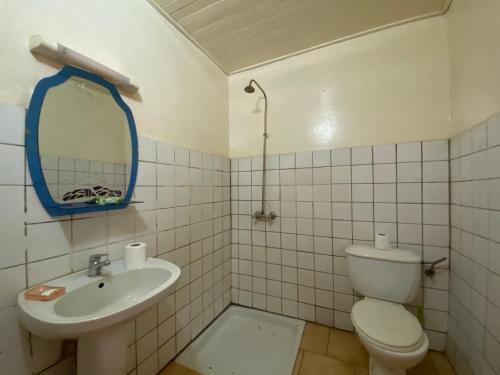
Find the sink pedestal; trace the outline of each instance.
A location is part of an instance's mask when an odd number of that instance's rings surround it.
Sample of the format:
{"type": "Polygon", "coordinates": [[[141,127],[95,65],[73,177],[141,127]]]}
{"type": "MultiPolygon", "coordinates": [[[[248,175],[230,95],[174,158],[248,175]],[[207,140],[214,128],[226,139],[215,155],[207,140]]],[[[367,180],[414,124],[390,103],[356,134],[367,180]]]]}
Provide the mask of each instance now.
{"type": "Polygon", "coordinates": [[[124,324],[118,324],[95,332],[87,335],[81,336],[78,340],[77,365],[77,375],[126,375],[126,358],[128,337],[127,326],[124,324]]]}

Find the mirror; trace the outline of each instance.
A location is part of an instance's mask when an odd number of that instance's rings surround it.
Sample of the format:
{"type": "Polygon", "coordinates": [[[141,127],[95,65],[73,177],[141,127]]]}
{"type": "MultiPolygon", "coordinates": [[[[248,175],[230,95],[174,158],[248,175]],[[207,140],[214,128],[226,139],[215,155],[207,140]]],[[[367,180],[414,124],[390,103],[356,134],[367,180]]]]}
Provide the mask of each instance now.
{"type": "Polygon", "coordinates": [[[113,85],[99,77],[73,67],[66,67],[57,75],[40,81],[35,90],[28,112],[28,130],[27,139],[28,161],[35,188],[46,209],[53,215],[79,212],[95,211],[105,209],[123,208],[129,201],[135,181],[135,173],[137,169],[137,138],[132,114],[113,85]]]}

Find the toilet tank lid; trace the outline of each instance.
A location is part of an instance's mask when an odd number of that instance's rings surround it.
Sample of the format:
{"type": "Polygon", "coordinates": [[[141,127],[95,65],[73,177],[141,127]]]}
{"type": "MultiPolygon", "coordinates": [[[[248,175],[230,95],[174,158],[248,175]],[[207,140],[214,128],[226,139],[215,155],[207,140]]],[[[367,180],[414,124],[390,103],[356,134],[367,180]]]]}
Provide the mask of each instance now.
{"type": "Polygon", "coordinates": [[[422,258],[411,251],[402,249],[395,248],[387,250],[381,250],[377,249],[373,246],[351,245],[346,248],[346,253],[352,256],[365,258],[382,260],[395,262],[402,263],[420,263],[422,258]]]}

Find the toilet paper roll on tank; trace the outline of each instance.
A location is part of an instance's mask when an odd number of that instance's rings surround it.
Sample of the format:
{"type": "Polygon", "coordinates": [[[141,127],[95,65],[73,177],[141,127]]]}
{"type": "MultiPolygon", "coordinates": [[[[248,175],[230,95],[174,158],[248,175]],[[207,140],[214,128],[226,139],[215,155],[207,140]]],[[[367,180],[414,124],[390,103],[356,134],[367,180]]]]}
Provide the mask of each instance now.
{"type": "Polygon", "coordinates": [[[380,250],[388,250],[392,248],[391,244],[387,235],[382,233],[377,233],[375,236],[375,247],[380,250]]]}

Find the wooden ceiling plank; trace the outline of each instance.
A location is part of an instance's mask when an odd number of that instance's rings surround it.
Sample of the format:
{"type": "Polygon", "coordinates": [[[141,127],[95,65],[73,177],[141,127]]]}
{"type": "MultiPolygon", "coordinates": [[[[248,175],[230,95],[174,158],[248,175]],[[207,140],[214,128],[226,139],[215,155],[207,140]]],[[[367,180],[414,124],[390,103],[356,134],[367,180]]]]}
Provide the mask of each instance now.
{"type": "Polygon", "coordinates": [[[232,16],[219,21],[211,25],[209,25],[199,30],[194,31],[191,35],[201,42],[207,42],[214,39],[216,36],[228,31],[234,30],[242,27],[241,25],[245,23],[251,24],[253,19],[257,20],[261,17],[263,12],[270,15],[274,13],[275,9],[281,7],[285,4],[286,0],[267,0],[254,9],[247,9],[232,16]]]}
{"type": "Polygon", "coordinates": [[[230,15],[236,8],[236,12],[240,9],[247,9],[248,7],[247,0],[220,0],[208,7],[207,7],[188,16],[178,20],[179,24],[191,33],[196,24],[204,25],[213,23],[229,14],[230,15]]]}
{"type": "Polygon", "coordinates": [[[176,18],[172,16],[172,13],[179,9],[180,9],[196,1],[197,0],[174,0],[169,2],[161,8],[166,11],[168,13],[174,18],[176,18]]]}
{"type": "Polygon", "coordinates": [[[176,19],[176,21],[196,12],[204,8],[208,7],[219,0],[197,0],[179,9],[171,14],[174,19],[176,19]]]}
{"type": "Polygon", "coordinates": [[[255,23],[244,29],[223,36],[208,43],[202,43],[207,49],[218,48],[225,48],[229,45],[235,46],[236,44],[240,45],[246,43],[247,41],[289,25],[293,25],[300,21],[304,16],[314,14],[312,7],[305,3],[300,6],[283,12],[261,22],[255,23]]]}

